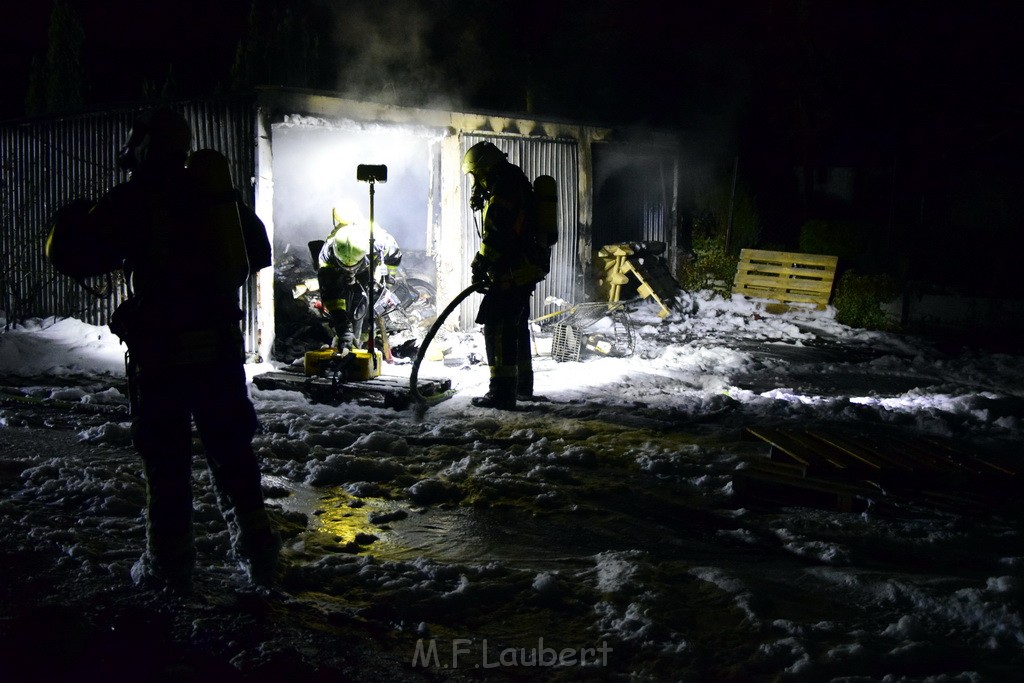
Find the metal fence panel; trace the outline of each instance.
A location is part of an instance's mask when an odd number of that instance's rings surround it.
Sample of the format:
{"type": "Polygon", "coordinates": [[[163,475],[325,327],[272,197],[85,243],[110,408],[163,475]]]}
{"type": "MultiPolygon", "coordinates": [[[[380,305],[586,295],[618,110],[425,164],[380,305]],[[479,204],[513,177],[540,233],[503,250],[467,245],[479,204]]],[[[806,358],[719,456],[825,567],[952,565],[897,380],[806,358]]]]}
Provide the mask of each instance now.
{"type": "Polygon", "coordinates": [[[118,299],[98,299],[89,295],[73,281],[56,275],[45,258],[44,247],[52,213],[69,200],[80,197],[97,197],[118,179],[115,164],[117,146],[130,128],[131,112],[122,111],[34,121],[0,128],[0,163],[3,169],[0,202],[3,221],[0,237],[3,251],[2,304],[9,322],[30,317],[73,316],[94,324],[103,324],[118,299]]]}
{"type": "MultiPolygon", "coordinates": [[[[116,165],[117,151],[129,134],[133,117],[146,106],[140,105],[87,113],[16,122],[0,126],[0,218],[0,247],[3,255],[0,302],[9,323],[33,317],[74,317],[95,325],[106,324],[113,309],[124,299],[124,285],[115,277],[115,291],[108,299],[88,295],[76,282],[55,273],[45,257],[44,246],[53,212],[73,198],[96,198],[125,178],[116,165]]],[[[255,157],[255,106],[251,98],[228,98],[217,100],[188,101],[170,105],[182,112],[192,127],[194,148],[214,148],[226,155],[235,185],[248,205],[253,206],[255,157]]],[[[247,351],[255,349],[255,283],[243,290],[242,302],[246,315],[247,351]]]]}

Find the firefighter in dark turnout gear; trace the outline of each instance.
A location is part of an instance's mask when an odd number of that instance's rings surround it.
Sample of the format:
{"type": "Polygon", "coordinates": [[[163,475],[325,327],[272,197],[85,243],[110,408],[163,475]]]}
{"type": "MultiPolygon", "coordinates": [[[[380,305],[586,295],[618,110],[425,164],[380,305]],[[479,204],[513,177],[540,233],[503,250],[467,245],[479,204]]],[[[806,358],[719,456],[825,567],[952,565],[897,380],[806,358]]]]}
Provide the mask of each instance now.
{"type": "Polygon", "coordinates": [[[57,270],[75,276],[99,275],[122,267],[131,296],[112,314],[110,327],[127,344],[133,400],[133,441],[143,461],[147,490],[146,550],[132,569],[132,579],[139,585],[188,592],[196,556],[192,525],[192,419],[202,441],[219,500],[230,529],[234,556],[253,583],[271,583],[276,573],[280,543],[264,505],[260,468],[250,443],[259,424],[247,393],[238,290],[248,277],[271,263],[271,250],[263,224],[234,191],[224,156],[209,149],[190,153],[192,133],[182,115],[165,107],[140,114],[119,157],[119,165],[130,173],[129,180],[114,187],[96,203],[80,199],[57,212],[46,249],[57,270]]]}
{"type": "MultiPolygon", "coordinates": [[[[370,280],[369,253],[370,235],[368,225],[354,216],[345,215],[336,209],[331,214],[336,225],[320,249],[317,261],[317,273],[322,303],[330,315],[330,321],[335,334],[334,346],[341,352],[361,345],[364,324],[372,314],[367,291],[370,280]]],[[[378,297],[384,290],[384,286],[395,283],[395,276],[402,259],[402,253],[395,238],[375,222],[373,229],[374,253],[374,294],[378,297]]]]}
{"type": "Polygon", "coordinates": [[[550,243],[540,224],[537,199],[532,185],[521,169],[508,161],[505,154],[490,142],[479,142],[468,149],[461,168],[473,177],[471,208],[482,212],[481,245],[471,264],[473,282],[486,287],[475,321],[484,326],[485,347],[490,371],[489,389],[486,395],[472,399],[473,405],[513,410],[518,400],[533,400],[534,379],[530,346],[529,319],[530,300],[536,285],[546,277],[549,269],[550,243]]]}

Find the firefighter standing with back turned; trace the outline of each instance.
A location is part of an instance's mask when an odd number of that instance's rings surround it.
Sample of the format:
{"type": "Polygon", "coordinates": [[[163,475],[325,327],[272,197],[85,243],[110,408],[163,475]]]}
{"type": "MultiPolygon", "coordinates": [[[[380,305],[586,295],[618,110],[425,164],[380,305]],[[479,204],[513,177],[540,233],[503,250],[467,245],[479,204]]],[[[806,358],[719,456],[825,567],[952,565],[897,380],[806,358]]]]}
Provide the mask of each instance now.
{"type": "Polygon", "coordinates": [[[485,395],[471,399],[474,405],[509,410],[515,409],[517,402],[534,400],[534,378],[530,343],[529,320],[530,300],[536,285],[545,278],[549,270],[550,247],[555,240],[542,228],[537,198],[533,186],[520,168],[508,161],[506,155],[490,142],[480,142],[469,148],[463,159],[462,169],[473,176],[471,209],[482,211],[481,245],[471,264],[473,282],[486,288],[475,321],[484,326],[485,347],[490,371],[489,389],[485,395]]]}
{"type": "Polygon", "coordinates": [[[119,166],[130,172],[129,180],[114,187],[96,203],[80,199],[58,211],[45,250],[58,271],[80,278],[123,269],[131,294],[111,317],[110,327],[128,345],[134,443],[143,461],[147,490],[146,550],[130,572],[136,584],[177,593],[188,593],[196,558],[192,524],[192,423],[194,419],[231,536],[234,556],[253,584],[269,584],[275,580],[280,543],[264,505],[260,470],[251,442],[259,423],[247,394],[238,289],[249,276],[271,263],[271,250],[263,224],[234,191],[224,156],[209,149],[190,154],[191,130],[182,115],[168,108],[157,108],[137,116],[128,141],[118,156],[119,166]]]}

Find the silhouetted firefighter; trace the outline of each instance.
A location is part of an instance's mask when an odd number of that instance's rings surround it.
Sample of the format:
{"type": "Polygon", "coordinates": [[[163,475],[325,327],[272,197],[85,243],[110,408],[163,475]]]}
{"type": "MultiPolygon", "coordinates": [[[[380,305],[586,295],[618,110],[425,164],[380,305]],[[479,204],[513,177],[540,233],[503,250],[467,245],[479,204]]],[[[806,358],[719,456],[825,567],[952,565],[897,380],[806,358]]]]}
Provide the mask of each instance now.
{"type": "Polygon", "coordinates": [[[79,199],[58,211],[47,244],[47,254],[58,271],[76,277],[94,276],[123,268],[130,295],[111,316],[110,327],[128,347],[128,371],[133,403],[133,441],[142,458],[147,486],[147,548],[130,573],[137,584],[179,592],[189,591],[196,556],[192,526],[192,423],[194,419],[232,536],[233,552],[252,582],[267,584],[275,579],[280,543],[264,506],[260,470],[250,442],[259,424],[246,385],[239,290],[248,277],[271,263],[271,252],[264,226],[233,188],[226,160],[219,152],[204,149],[191,153],[191,130],[182,116],[166,107],[139,114],[117,161],[131,175],[96,202],[79,199]]]}

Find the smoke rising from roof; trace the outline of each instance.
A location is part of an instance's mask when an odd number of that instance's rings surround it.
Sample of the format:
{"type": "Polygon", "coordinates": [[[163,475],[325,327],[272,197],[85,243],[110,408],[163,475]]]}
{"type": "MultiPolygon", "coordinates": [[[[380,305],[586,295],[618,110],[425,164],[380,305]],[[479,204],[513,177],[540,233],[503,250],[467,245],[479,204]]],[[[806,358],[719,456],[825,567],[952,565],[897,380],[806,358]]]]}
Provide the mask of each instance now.
{"type": "Polygon", "coordinates": [[[437,65],[430,48],[431,33],[436,29],[434,17],[415,0],[398,0],[394,2],[344,2],[344,8],[335,10],[334,41],[339,46],[338,57],[340,62],[338,90],[346,97],[389,104],[457,108],[460,100],[441,68],[437,65]]]}

